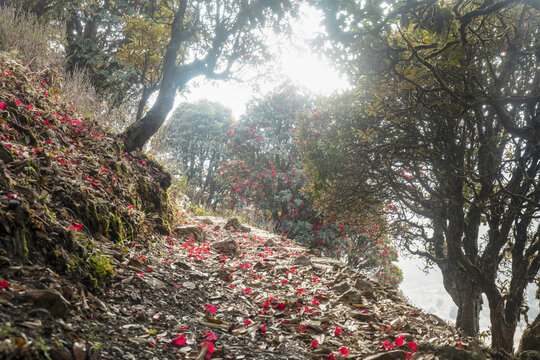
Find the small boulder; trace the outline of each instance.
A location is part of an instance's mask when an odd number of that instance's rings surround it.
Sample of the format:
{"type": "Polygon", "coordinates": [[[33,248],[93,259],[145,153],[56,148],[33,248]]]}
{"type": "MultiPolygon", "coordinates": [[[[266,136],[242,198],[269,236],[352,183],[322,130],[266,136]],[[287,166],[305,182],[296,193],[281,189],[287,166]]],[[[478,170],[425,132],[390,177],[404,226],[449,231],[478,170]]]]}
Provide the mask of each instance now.
{"type": "Polygon", "coordinates": [[[231,230],[233,229],[239,232],[248,232],[251,230],[247,227],[243,226],[237,218],[232,218],[228,220],[224,227],[225,230],[231,230]]]}
{"type": "Polygon", "coordinates": [[[177,227],[174,231],[175,234],[179,237],[190,239],[193,239],[198,242],[204,242],[206,239],[206,233],[201,227],[197,226],[184,226],[182,227],[177,227]]]}
{"type": "Polygon", "coordinates": [[[293,265],[298,266],[311,266],[312,264],[310,258],[304,255],[300,255],[294,260],[293,265]]]}
{"type": "Polygon", "coordinates": [[[363,302],[361,293],[355,289],[351,289],[347,291],[338,299],[339,302],[348,303],[358,304],[363,302]]]}
{"type": "Polygon", "coordinates": [[[269,240],[268,238],[264,244],[265,247],[271,247],[269,248],[276,247],[278,244],[275,239],[269,238],[269,240]]]}
{"type": "Polygon", "coordinates": [[[335,285],[330,289],[340,294],[342,294],[351,289],[351,287],[347,281],[342,281],[342,282],[335,285]]]}
{"type": "Polygon", "coordinates": [[[211,248],[215,249],[215,250],[220,252],[231,256],[235,256],[240,252],[239,247],[235,240],[231,239],[227,239],[229,240],[225,240],[218,242],[217,242],[211,245],[211,248]]]}
{"type": "Polygon", "coordinates": [[[224,269],[220,269],[217,275],[219,279],[220,279],[225,282],[230,282],[233,280],[233,276],[232,275],[228,270],[224,269]]]}
{"type": "Polygon", "coordinates": [[[372,290],[373,286],[367,281],[363,279],[359,278],[357,278],[355,282],[354,287],[358,290],[364,291],[365,290],[372,290]]]}
{"type": "Polygon", "coordinates": [[[61,317],[65,317],[68,309],[67,306],[69,303],[59,292],[51,289],[47,289],[39,290],[27,290],[25,296],[31,298],[32,302],[33,308],[37,308],[46,309],[52,316],[56,318],[61,317]]]}
{"type": "Polygon", "coordinates": [[[315,248],[308,249],[310,250],[305,254],[312,255],[319,257],[321,256],[321,252],[320,250],[315,248]]]}
{"type": "Polygon", "coordinates": [[[214,223],[211,219],[203,217],[201,218],[199,218],[199,219],[202,224],[209,225],[214,225],[214,223]]]}

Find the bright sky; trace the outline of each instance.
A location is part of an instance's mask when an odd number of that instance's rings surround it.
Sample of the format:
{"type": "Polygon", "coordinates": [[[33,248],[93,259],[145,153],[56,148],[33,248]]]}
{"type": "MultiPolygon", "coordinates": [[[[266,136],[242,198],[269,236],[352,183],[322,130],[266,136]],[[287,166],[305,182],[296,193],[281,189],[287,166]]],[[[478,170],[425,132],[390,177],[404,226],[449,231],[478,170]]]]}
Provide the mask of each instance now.
{"type": "Polygon", "coordinates": [[[322,14],[315,9],[305,6],[301,12],[300,20],[294,25],[292,41],[284,40],[274,48],[280,51],[277,66],[281,74],[273,79],[268,79],[259,84],[231,82],[212,82],[200,80],[197,87],[192,86],[191,92],[179,100],[189,102],[201,99],[206,99],[218,102],[230,108],[237,119],[244,112],[247,102],[255,96],[260,96],[278,86],[288,78],[294,83],[309,90],[313,93],[327,95],[333,92],[347,87],[347,81],[325,60],[310,50],[309,40],[315,37],[317,33],[322,31],[321,20],[322,14]],[[257,85],[260,90],[254,90],[257,85]]]}

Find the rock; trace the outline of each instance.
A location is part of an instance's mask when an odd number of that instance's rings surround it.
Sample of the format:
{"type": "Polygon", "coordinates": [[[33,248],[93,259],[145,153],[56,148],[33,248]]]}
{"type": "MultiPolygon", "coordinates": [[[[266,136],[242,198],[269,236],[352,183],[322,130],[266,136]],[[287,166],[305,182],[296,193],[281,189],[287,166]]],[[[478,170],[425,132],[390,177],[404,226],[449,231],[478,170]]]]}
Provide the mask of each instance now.
{"type": "Polygon", "coordinates": [[[240,252],[239,247],[235,240],[231,239],[227,239],[229,240],[225,240],[212,244],[211,247],[212,248],[222,253],[227,254],[231,256],[235,256],[240,252]]]}
{"type": "Polygon", "coordinates": [[[204,218],[199,218],[199,219],[202,224],[210,225],[214,225],[214,223],[211,219],[207,218],[206,218],[202,217],[204,218]]]}
{"type": "Polygon", "coordinates": [[[54,317],[65,317],[67,310],[68,301],[64,299],[62,295],[58,292],[54,290],[50,289],[46,289],[42,290],[27,290],[25,296],[28,296],[32,299],[34,308],[40,308],[48,310],[50,314],[54,317]]]}
{"type": "Polygon", "coordinates": [[[151,288],[156,289],[163,289],[167,286],[166,285],[164,282],[153,277],[149,277],[151,278],[145,278],[144,280],[151,288]]]}
{"type": "Polygon", "coordinates": [[[196,288],[196,284],[190,281],[186,281],[182,284],[184,288],[191,290],[195,290],[196,288]]]}
{"type": "Polygon", "coordinates": [[[237,218],[232,218],[228,220],[224,227],[225,230],[229,230],[233,229],[239,232],[248,232],[251,230],[247,227],[243,226],[237,218]]]}
{"type": "Polygon", "coordinates": [[[387,351],[369,356],[363,359],[366,360],[386,360],[403,359],[405,358],[407,353],[405,351],[399,350],[395,350],[391,351],[387,351]]]}
{"type": "Polygon", "coordinates": [[[374,316],[370,314],[360,312],[351,313],[353,318],[362,322],[369,323],[373,321],[374,320],[374,316]]]}
{"type": "Polygon", "coordinates": [[[6,164],[11,162],[14,161],[15,158],[13,154],[10,149],[6,148],[5,146],[1,146],[0,149],[0,159],[4,161],[6,164]]]}
{"type": "Polygon", "coordinates": [[[298,266],[311,266],[312,264],[311,259],[304,255],[300,255],[294,260],[293,265],[298,266]]]}
{"type": "Polygon", "coordinates": [[[320,250],[319,250],[315,248],[312,248],[305,254],[312,255],[319,257],[322,255],[320,250]]]}
{"type": "Polygon", "coordinates": [[[76,360],[85,360],[86,358],[86,347],[84,343],[79,342],[75,342],[73,346],[73,351],[76,360]]]}
{"type": "Polygon", "coordinates": [[[351,289],[347,291],[338,299],[339,302],[348,303],[359,304],[363,302],[361,293],[355,289],[351,289]]]}
{"type": "Polygon", "coordinates": [[[198,242],[204,242],[206,239],[206,233],[201,227],[197,226],[184,226],[182,227],[177,227],[174,231],[175,234],[180,237],[189,239],[193,239],[198,242]]]}
{"type": "Polygon", "coordinates": [[[128,261],[127,265],[130,266],[134,267],[138,269],[144,269],[145,266],[144,265],[139,259],[133,257],[128,261]]]}
{"type": "Polygon", "coordinates": [[[228,270],[224,269],[220,269],[217,275],[218,275],[218,278],[225,282],[230,282],[233,280],[233,276],[232,275],[228,270]]]}
{"type": "Polygon", "coordinates": [[[276,247],[278,245],[276,241],[274,239],[270,238],[269,240],[268,238],[264,244],[265,247],[276,247]]]}
{"type": "Polygon", "coordinates": [[[361,290],[361,291],[365,290],[369,290],[371,291],[373,287],[369,282],[363,279],[359,278],[357,278],[354,284],[354,286],[357,290],[361,290]]]}
{"type": "Polygon", "coordinates": [[[0,256],[0,268],[6,268],[12,266],[12,263],[10,259],[6,257],[2,256],[0,256]]]}
{"type": "Polygon", "coordinates": [[[54,360],[72,360],[74,359],[71,353],[65,349],[53,349],[51,352],[51,358],[54,360]]]}
{"type": "Polygon", "coordinates": [[[339,294],[342,294],[349,290],[351,287],[347,281],[344,281],[340,283],[333,286],[331,289],[339,294]]]}

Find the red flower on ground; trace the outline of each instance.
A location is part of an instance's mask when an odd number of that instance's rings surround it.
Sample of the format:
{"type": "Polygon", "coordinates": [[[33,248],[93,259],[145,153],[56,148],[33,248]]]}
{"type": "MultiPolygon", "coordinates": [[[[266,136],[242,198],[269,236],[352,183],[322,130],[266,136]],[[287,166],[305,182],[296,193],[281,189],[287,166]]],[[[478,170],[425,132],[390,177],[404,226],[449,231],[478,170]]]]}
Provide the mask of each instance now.
{"type": "Polygon", "coordinates": [[[208,348],[205,357],[206,359],[210,359],[212,356],[215,350],[214,348],[214,344],[212,342],[206,341],[201,345],[201,348],[204,348],[207,344],[208,346],[208,348]]]}
{"type": "Polygon", "coordinates": [[[244,325],[248,326],[246,325],[251,325],[252,323],[250,319],[245,319],[244,324],[244,325]]]}
{"type": "Polygon", "coordinates": [[[317,340],[313,340],[313,341],[310,346],[311,348],[315,348],[315,347],[319,346],[319,342],[317,340]]]}
{"type": "Polygon", "coordinates": [[[176,338],[172,340],[172,343],[179,346],[182,346],[186,344],[187,340],[185,337],[185,334],[180,334],[182,335],[177,335],[177,337],[176,338]]]}
{"type": "Polygon", "coordinates": [[[202,335],[206,337],[206,340],[210,341],[217,340],[217,336],[212,332],[210,331],[202,335]]]}
{"type": "Polygon", "coordinates": [[[9,289],[10,287],[9,283],[7,281],[3,280],[1,281],[0,282],[0,289],[9,289]]]}
{"type": "Polygon", "coordinates": [[[341,347],[339,350],[339,351],[341,355],[345,355],[349,354],[349,352],[347,348],[345,347],[341,347]]]}
{"type": "Polygon", "coordinates": [[[337,326],[336,325],[334,332],[334,333],[336,336],[342,333],[342,329],[341,329],[337,326]]]}
{"type": "Polygon", "coordinates": [[[77,223],[73,222],[72,225],[71,225],[66,229],[70,230],[74,230],[76,232],[80,232],[83,226],[82,224],[77,223]]]}
{"type": "Polygon", "coordinates": [[[205,310],[208,311],[212,313],[216,313],[217,307],[212,305],[207,305],[205,310]]]}
{"type": "Polygon", "coordinates": [[[413,342],[410,342],[406,345],[410,348],[412,352],[416,352],[417,351],[417,347],[418,347],[417,343],[413,342]]]}
{"type": "Polygon", "coordinates": [[[1,110],[5,110],[6,106],[6,103],[0,103],[0,108],[1,110]]]}
{"type": "Polygon", "coordinates": [[[404,341],[405,335],[401,335],[400,337],[395,338],[395,342],[398,347],[401,347],[403,345],[404,341]]]}

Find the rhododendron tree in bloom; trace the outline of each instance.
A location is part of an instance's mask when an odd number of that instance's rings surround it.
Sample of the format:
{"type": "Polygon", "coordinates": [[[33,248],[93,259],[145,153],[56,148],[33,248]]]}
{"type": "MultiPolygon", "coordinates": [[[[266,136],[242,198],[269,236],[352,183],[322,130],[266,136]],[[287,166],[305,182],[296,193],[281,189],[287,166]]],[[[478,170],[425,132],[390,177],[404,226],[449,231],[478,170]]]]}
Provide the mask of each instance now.
{"type": "Polygon", "coordinates": [[[401,281],[401,272],[393,263],[397,258],[397,253],[384,235],[383,222],[367,223],[349,219],[341,220],[314,208],[313,194],[317,191],[305,171],[299,154],[296,137],[297,129],[296,120],[298,116],[317,116],[317,112],[310,97],[292,86],[285,84],[266,96],[252,100],[249,104],[247,112],[238,123],[225,132],[228,142],[230,158],[222,164],[220,176],[221,184],[228,184],[228,192],[225,207],[240,210],[248,210],[249,214],[255,213],[255,221],[262,223],[271,223],[275,232],[283,234],[310,248],[318,248],[325,255],[341,259],[356,267],[371,270],[384,282],[395,285],[401,281]]]}

